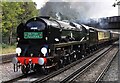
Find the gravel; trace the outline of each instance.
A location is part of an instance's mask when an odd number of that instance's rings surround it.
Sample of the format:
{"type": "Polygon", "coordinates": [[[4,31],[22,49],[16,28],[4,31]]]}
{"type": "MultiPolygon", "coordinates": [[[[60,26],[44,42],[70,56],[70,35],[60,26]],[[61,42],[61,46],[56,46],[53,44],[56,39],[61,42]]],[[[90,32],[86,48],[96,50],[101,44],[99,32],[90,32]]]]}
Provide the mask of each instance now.
{"type": "Polygon", "coordinates": [[[99,60],[91,67],[85,71],[82,75],[78,76],[79,77],[75,79],[75,82],[79,82],[83,81],[87,82],[85,81],[94,82],[95,81],[98,76],[99,76],[102,71],[106,66],[107,62],[111,59],[109,58],[112,57],[114,53],[114,51],[115,53],[118,48],[116,48],[114,49],[103,57],[99,60]]]}
{"type": "Polygon", "coordinates": [[[13,64],[11,63],[6,63],[4,64],[0,64],[0,82],[9,80],[17,77],[21,75],[23,73],[19,70],[18,72],[14,72],[13,68],[13,64]]]}
{"type": "MultiPolygon", "coordinates": [[[[13,68],[13,64],[11,63],[6,63],[4,64],[0,64],[0,83],[6,81],[16,78],[22,75],[21,69],[18,70],[18,72],[14,72],[13,68]]],[[[38,77],[42,77],[42,74],[40,73],[36,73],[36,74],[31,75],[33,76],[29,76],[19,80],[16,82],[14,83],[30,83],[30,82],[38,79],[38,77]]],[[[43,74],[43,76],[44,76],[44,75],[43,74]]]]}
{"type": "Polygon", "coordinates": [[[103,81],[117,81],[118,79],[118,55],[117,55],[112,62],[110,67],[104,76],[102,80],[103,81]]]}
{"type": "Polygon", "coordinates": [[[66,77],[80,67],[84,64],[92,59],[96,56],[97,56],[105,50],[109,48],[105,48],[105,49],[99,52],[93,56],[92,56],[89,58],[88,58],[85,60],[74,66],[60,74],[52,78],[45,83],[54,82],[58,82],[65,78],[66,77]]]}

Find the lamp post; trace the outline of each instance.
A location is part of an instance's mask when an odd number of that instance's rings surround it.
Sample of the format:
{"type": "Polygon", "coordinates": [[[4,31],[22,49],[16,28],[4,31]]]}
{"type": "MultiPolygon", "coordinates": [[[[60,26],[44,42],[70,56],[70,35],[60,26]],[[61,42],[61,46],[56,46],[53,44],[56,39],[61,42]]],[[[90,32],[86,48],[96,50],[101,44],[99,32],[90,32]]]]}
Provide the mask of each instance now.
{"type": "Polygon", "coordinates": [[[120,16],[120,1],[118,0],[116,0],[114,4],[113,3],[113,7],[116,7],[118,4],[118,16],[120,16]]]}

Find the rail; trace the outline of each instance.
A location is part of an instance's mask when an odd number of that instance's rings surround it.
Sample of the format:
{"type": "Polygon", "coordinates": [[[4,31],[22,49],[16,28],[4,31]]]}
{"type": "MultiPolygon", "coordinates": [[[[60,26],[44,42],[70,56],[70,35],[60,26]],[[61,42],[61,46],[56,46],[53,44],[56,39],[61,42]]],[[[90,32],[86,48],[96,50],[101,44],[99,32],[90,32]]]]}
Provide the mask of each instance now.
{"type": "MultiPolygon", "coordinates": [[[[67,70],[72,67],[76,65],[77,64],[78,64],[82,61],[84,60],[82,59],[81,59],[79,60],[78,60],[68,65],[63,68],[59,69],[59,70],[52,73],[42,78],[37,78],[39,79],[32,82],[33,83],[40,83],[38,82],[42,83],[58,75],[66,70],[67,70]]],[[[100,49],[95,52],[90,54],[89,57],[95,54],[104,49],[100,49]]],[[[112,47],[110,45],[110,47],[108,49],[112,47]]],[[[84,59],[89,58],[87,57],[85,58],[84,59]]]]}
{"type": "Polygon", "coordinates": [[[70,83],[71,82],[76,78],[87,69],[92,65],[94,64],[102,57],[106,54],[113,49],[113,46],[110,48],[109,49],[98,56],[90,61],[79,68],[74,72],[72,73],[61,81],[60,83],[70,83]]]}

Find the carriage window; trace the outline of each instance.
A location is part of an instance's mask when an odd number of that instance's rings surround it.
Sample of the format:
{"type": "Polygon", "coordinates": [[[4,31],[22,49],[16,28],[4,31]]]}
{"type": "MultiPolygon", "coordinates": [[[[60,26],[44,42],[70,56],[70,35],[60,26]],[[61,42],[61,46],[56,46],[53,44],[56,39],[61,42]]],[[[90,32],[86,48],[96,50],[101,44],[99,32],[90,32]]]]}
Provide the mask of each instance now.
{"type": "Polygon", "coordinates": [[[31,21],[33,22],[29,22],[27,25],[27,27],[31,29],[32,31],[32,29],[35,30],[44,30],[45,28],[45,24],[43,22],[37,21],[31,21]]]}

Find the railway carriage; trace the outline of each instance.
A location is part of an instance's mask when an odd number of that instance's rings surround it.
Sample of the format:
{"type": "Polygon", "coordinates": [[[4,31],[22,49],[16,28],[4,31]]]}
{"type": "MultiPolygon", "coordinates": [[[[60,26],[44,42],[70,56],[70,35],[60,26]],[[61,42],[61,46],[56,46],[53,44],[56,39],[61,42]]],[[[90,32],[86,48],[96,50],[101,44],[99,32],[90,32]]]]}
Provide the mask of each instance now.
{"type": "Polygon", "coordinates": [[[112,32],[110,32],[110,38],[111,42],[113,42],[119,40],[119,34],[112,32]]]}

